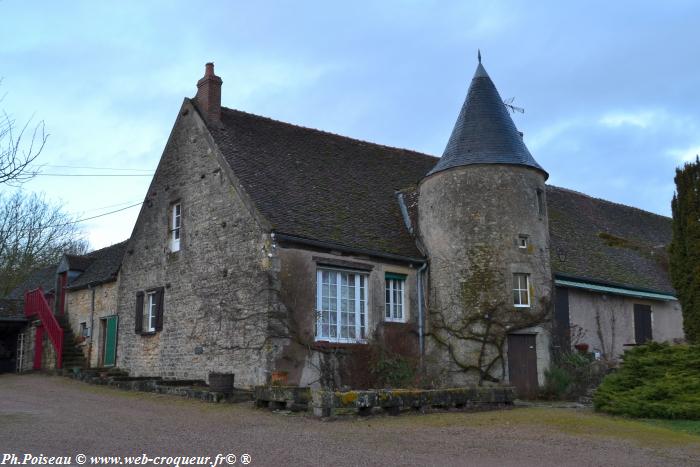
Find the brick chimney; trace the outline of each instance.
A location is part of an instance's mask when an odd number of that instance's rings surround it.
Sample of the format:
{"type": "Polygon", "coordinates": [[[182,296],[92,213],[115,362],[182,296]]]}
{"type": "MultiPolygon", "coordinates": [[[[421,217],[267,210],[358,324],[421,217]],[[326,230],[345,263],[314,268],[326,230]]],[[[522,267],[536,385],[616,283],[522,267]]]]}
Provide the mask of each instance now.
{"type": "Polygon", "coordinates": [[[209,123],[216,123],[220,122],[221,116],[221,93],[222,79],[214,74],[214,64],[210,62],[205,65],[205,76],[199,80],[197,84],[198,90],[195,99],[197,105],[200,111],[209,123]]]}

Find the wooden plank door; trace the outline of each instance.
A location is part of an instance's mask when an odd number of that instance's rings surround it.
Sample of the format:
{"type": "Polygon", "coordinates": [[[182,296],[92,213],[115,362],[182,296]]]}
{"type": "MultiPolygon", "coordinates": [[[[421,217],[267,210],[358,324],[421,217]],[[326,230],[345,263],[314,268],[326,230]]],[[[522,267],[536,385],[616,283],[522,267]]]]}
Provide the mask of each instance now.
{"type": "Polygon", "coordinates": [[[106,318],[104,338],[103,366],[114,366],[116,362],[117,328],[118,320],[118,316],[110,316],[106,318]]]}
{"type": "Polygon", "coordinates": [[[531,334],[512,334],[508,336],[508,357],[509,377],[511,385],[515,386],[519,398],[536,398],[538,394],[537,358],[536,347],[536,336],[531,334]]]}
{"type": "Polygon", "coordinates": [[[635,343],[639,345],[652,340],[652,326],[651,307],[648,305],[635,304],[634,309],[635,343]]]}

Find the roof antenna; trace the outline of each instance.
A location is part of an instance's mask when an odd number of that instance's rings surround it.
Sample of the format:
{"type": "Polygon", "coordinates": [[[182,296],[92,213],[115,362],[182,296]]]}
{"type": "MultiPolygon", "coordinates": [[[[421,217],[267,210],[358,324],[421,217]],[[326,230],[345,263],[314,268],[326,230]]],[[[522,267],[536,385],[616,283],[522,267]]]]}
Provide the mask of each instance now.
{"type": "Polygon", "coordinates": [[[481,63],[481,53],[479,48],[478,50],[478,61],[480,65],[481,63]]]}

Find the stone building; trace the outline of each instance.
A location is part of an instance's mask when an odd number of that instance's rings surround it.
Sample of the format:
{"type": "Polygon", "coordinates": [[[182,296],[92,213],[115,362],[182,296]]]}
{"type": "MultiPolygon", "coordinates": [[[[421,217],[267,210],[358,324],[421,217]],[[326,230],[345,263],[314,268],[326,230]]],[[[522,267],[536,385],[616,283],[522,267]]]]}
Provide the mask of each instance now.
{"type": "Polygon", "coordinates": [[[204,380],[211,371],[235,372],[238,386],[268,383],[273,374],[282,375],[289,384],[363,387],[377,383],[383,359],[399,356],[420,368],[422,384],[445,385],[510,382],[529,395],[541,385],[552,355],[583,343],[603,358],[616,358],[627,344],[682,338],[681,314],[668,279],[665,247],[670,239],[670,219],[545,184],[548,174],[532,157],[484,67],[479,64],[442,159],[285,123],[220,106],[222,82],[208,63],[194,99],[184,99],[127,247],[118,288],[119,341],[116,364],[133,374],[204,380]]]}
{"type": "Polygon", "coordinates": [[[291,385],[364,388],[402,383],[441,386],[473,384],[515,384],[522,396],[535,394],[554,355],[584,347],[601,358],[615,361],[627,347],[650,340],[673,341],[683,338],[681,312],[669,282],[666,247],[670,241],[670,219],[546,184],[548,174],[529,152],[485,68],[479,63],[442,158],[344,137],[221,107],[222,81],[208,63],[194,99],[184,99],[129,241],[82,257],[65,256],[55,271],[55,311],[78,338],[90,366],[115,365],[135,376],[206,380],[211,372],[234,372],[237,386],[245,387],[282,379],[291,385]]]}
{"type": "MultiPolygon", "coordinates": [[[[33,272],[4,299],[8,309],[13,311],[16,324],[12,327],[13,333],[7,340],[8,346],[13,343],[15,368],[20,371],[56,368],[58,360],[57,348],[46,332],[53,323],[47,323],[40,315],[25,316],[24,293],[41,288],[46,304],[57,324],[63,330],[62,363],[63,368],[82,367],[105,367],[114,366],[116,362],[117,331],[116,296],[119,270],[126,243],[122,242],[84,255],[65,254],[58,263],[33,272]]],[[[0,317],[0,330],[4,320],[0,317]]]]}

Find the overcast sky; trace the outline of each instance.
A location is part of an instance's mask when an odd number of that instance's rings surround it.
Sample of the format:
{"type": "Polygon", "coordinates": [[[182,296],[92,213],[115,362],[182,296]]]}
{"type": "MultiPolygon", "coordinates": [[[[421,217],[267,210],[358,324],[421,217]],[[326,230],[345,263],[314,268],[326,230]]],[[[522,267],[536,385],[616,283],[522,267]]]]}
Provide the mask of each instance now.
{"type": "MultiPolygon", "coordinates": [[[[155,169],[183,98],[193,96],[206,61],[214,61],[223,80],[222,101],[225,106],[378,143],[441,155],[476,67],[476,50],[481,49],[485,66],[504,99],[513,97],[526,113],[513,115],[533,156],[550,174],[549,183],[669,216],[675,167],[700,153],[700,1],[601,2],[395,1],[368,2],[254,1],[193,2],[163,1],[74,2],[1,0],[0,65],[2,108],[21,122],[44,120],[51,138],[40,158],[45,173],[147,174],[155,169]],[[118,168],[132,171],[92,170],[50,166],[54,165],[118,168]]],[[[89,217],[143,201],[151,177],[39,177],[24,185],[24,190],[42,192],[78,216],[89,217]]],[[[129,238],[139,207],[81,224],[93,247],[98,248],[129,238]]]]}

